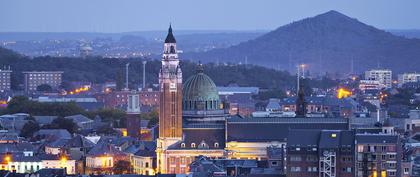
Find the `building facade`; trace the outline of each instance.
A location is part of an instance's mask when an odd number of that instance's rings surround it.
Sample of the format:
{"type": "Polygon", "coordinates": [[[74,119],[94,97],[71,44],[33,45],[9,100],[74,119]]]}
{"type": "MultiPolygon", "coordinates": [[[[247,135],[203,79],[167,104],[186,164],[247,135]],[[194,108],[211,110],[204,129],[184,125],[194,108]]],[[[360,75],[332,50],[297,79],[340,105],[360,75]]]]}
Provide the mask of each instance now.
{"type": "Polygon", "coordinates": [[[402,87],[404,84],[409,83],[416,82],[420,82],[420,73],[402,73],[404,74],[399,74],[398,77],[398,87],[402,87]]]}
{"type": "Polygon", "coordinates": [[[392,88],[392,71],[387,69],[374,69],[366,71],[365,72],[365,80],[375,80],[381,82],[379,83],[385,85],[385,88],[392,88]]]}
{"type": "Polygon", "coordinates": [[[7,91],[11,90],[11,75],[12,71],[10,69],[6,70],[1,70],[0,68],[0,92],[7,91]]]}
{"type": "Polygon", "coordinates": [[[378,176],[386,176],[390,177],[395,176],[400,176],[401,166],[401,148],[400,141],[398,135],[376,134],[356,134],[355,139],[356,153],[355,162],[356,166],[355,173],[356,176],[365,177],[378,176]]]}
{"type": "Polygon", "coordinates": [[[23,72],[24,76],[24,88],[26,93],[35,92],[38,86],[45,84],[51,86],[51,88],[56,89],[61,85],[62,81],[62,77],[63,71],[25,71],[27,72],[23,72]]]}
{"type": "Polygon", "coordinates": [[[127,115],[127,132],[128,136],[140,139],[141,132],[140,127],[140,109],[139,98],[139,94],[134,91],[132,93],[128,95],[127,115]]]}

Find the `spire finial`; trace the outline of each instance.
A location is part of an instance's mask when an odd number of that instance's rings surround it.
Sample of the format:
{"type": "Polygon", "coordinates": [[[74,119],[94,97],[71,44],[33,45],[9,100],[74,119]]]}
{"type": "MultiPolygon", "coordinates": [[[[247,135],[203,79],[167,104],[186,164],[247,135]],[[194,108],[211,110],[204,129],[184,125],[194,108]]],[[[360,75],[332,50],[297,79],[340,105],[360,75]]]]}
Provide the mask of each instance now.
{"type": "Polygon", "coordinates": [[[168,31],[168,34],[165,40],[165,43],[176,43],[176,41],[173,35],[172,30],[171,23],[170,23],[168,31]]]}
{"type": "Polygon", "coordinates": [[[202,61],[199,61],[197,66],[196,71],[198,73],[203,73],[204,72],[204,68],[202,63],[200,62],[202,61]]]}

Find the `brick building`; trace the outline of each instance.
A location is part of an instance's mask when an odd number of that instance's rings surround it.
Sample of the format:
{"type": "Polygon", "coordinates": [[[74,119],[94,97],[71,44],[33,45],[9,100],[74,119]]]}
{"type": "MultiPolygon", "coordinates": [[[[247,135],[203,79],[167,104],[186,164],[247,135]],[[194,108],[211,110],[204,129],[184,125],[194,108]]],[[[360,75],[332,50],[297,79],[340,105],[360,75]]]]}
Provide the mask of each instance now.
{"type": "Polygon", "coordinates": [[[349,177],[353,176],[354,166],[353,168],[354,140],[354,135],[353,131],[343,130],[291,130],[288,136],[286,165],[287,163],[287,176],[293,177],[302,176],[308,177],[325,176],[332,176],[349,177]]]}

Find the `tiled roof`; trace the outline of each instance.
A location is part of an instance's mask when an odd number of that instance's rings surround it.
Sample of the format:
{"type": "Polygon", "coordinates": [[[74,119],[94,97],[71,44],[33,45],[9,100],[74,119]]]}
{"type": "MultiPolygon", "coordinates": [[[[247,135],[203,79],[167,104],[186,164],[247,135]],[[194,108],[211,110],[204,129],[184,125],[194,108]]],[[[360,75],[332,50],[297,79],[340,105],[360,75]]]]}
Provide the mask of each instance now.
{"type": "Polygon", "coordinates": [[[339,118],[249,118],[245,119],[239,118],[233,118],[228,120],[227,125],[227,141],[255,142],[278,141],[284,142],[287,138],[289,130],[294,129],[312,129],[343,130],[347,130],[349,126],[347,119],[339,118]]]}
{"type": "Polygon", "coordinates": [[[90,119],[85,116],[84,116],[80,114],[76,114],[78,115],[74,115],[65,117],[64,118],[68,119],[72,119],[74,123],[80,123],[94,121],[90,119]]]}
{"type": "Polygon", "coordinates": [[[183,141],[170,147],[170,149],[224,149],[225,145],[225,130],[223,129],[214,129],[208,128],[204,129],[200,128],[189,128],[183,130],[184,136],[183,141]],[[202,143],[206,143],[204,147],[200,146],[202,143]],[[195,144],[195,148],[191,146],[193,142],[195,144]],[[182,144],[185,144],[185,147],[181,147],[182,144]],[[218,143],[218,147],[215,146],[216,143],[218,143]]]}
{"type": "Polygon", "coordinates": [[[381,143],[390,144],[394,144],[398,143],[398,135],[394,135],[378,134],[356,134],[356,140],[357,144],[365,144],[374,143],[383,144],[381,143]]]}
{"type": "Polygon", "coordinates": [[[43,136],[59,138],[66,139],[70,139],[71,137],[71,135],[67,130],[63,129],[42,129],[40,130],[33,135],[37,136],[38,135],[43,136]]]}
{"type": "Polygon", "coordinates": [[[318,146],[318,142],[320,138],[320,130],[290,130],[287,139],[288,139],[287,144],[288,147],[316,147],[318,146]]]}

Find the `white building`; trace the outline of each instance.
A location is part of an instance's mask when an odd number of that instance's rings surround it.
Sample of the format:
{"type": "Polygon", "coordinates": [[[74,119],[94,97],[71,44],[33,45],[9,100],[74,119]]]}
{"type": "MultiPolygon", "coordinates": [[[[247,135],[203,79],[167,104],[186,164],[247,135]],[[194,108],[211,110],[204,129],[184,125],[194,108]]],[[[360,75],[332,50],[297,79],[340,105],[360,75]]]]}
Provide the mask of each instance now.
{"type": "Polygon", "coordinates": [[[148,175],[155,175],[155,170],[153,164],[153,162],[154,158],[150,156],[147,156],[133,155],[132,160],[133,170],[135,174],[148,175]]]}
{"type": "Polygon", "coordinates": [[[402,87],[405,83],[415,82],[419,82],[420,80],[420,73],[406,73],[402,74],[399,74],[398,77],[398,87],[402,87]]]}
{"type": "Polygon", "coordinates": [[[380,90],[384,88],[386,88],[386,86],[385,85],[380,83],[380,81],[376,80],[360,80],[359,87],[359,89],[363,91],[363,92],[367,90],[380,90]]]}
{"type": "Polygon", "coordinates": [[[392,71],[387,69],[373,69],[371,70],[365,71],[365,80],[373,80],[381,82],[379,83],[385,85],[385,88],[391,88],[392,86],[392,71]]]}
{"type": "Polygon", "coordinates": [[[62,77],[63,71],[25,71],[24,73],[23,71],[24,77],[24,84],[25,92],[32,92],[36,91],[37,87],[44,84],[51,86],[51,88],[55,89],[59,87],[61,85],[62,81],[62,77]]]}
{"type": "Polygon", "coordinates": [[[12,71],[10,69],[6,70],[1,70],[0,68],[0,92],[7,91],[11,90],[11,73],[12,71]]]}

